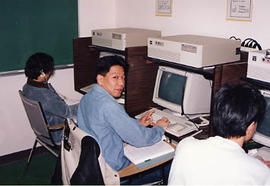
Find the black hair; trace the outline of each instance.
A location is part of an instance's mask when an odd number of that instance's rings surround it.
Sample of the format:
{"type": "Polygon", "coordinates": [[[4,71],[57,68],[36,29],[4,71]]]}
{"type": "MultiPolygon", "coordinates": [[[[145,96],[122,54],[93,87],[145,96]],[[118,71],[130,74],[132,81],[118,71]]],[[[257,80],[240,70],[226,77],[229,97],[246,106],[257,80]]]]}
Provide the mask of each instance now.
{"type": "Polygon", "coordinates": [[[231,84],[227,84],[221,88],[216,94],[214,98],[213,115],[213,126],[216,133],[218,135],[225,138],[246,136],[246,130],[252,122],[259,122],[263,118],[265,111],[266,104],[264,98],[258,90],[246,84],[239,84],[235,85],[231,84]]]}
{"type": "Polygon", "coordinates": [[[128,66],[123,58],[119,56],[115,55],[113,55],[109,56],[101,57],[98,62],[96,66],[96,78],[98,74],[104,76],[109,72],[111,67],[117,65],[123,67],[125,75],[126,75],[128,70],[128,66]]]}
{"type": "Polygon", "coordinates": [[[25,70],[25,75],[30,79],[37,79],[39,75],[40,77],[41,72],[44,72],[45,74],[49,73],[49,72],[53,74],[54,72],[54,61],[53,57],[45,53],[39,52],[34,54],[29,57],[26,63],[25,70]]]}

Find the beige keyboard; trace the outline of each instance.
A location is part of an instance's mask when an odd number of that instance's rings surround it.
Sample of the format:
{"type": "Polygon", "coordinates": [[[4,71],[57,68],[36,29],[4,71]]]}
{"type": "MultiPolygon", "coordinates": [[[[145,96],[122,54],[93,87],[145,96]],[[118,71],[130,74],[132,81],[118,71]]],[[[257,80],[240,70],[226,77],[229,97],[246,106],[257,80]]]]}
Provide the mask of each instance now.
{"type": "MultiPolygon", "coordinates": [[[[179,137],[189,133],[197,130],[197,129],[193,123],[182,118],[180,118],[171,114],[160,110],[155,108],[152,108],[156,111],[152,114],[152,118],[154,122],[155,122],[163,117],[169,118],[170,124],[165,131],[177,137],[179,137]]],[[[141,118],[144,114],[152,109],[149,110],[136,116],[136,118],[141,118]]]]}

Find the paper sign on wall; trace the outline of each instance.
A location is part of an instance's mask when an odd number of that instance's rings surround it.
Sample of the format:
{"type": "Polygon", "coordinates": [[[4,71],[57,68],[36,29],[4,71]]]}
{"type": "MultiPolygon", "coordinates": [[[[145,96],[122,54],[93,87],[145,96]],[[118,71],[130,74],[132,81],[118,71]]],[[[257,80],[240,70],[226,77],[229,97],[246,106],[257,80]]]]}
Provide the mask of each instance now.
{"type": "Polygon", "coordinates": [[[156,0],[156,16],[171,16],[172,14],[172,0],[156,0]]]}
{"type": "Polygon", "coordinates": [[[253,6],[252,0],[227,0],[227,20],[244,21],[251,21],[252,19],[252,4],[253,6]]]}

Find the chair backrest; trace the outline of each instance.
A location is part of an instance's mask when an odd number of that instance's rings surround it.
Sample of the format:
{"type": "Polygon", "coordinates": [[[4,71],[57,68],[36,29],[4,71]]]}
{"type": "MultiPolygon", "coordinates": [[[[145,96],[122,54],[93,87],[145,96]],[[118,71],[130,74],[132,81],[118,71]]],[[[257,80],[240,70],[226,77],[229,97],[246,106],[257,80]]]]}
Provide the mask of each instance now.
{"type": "Polygon", "coordinates": [[[62,180],[64,185],[75,184],[100,185],[120,185],[120,179],[117,171],[113,170],[104,160],[99,145],[94,138],[85,132],[80,129],[74,124],[72,120],[68,119],[66,125],[62,142],[61,153],[62,180]]]}
{"type": "Polygon", "coordinates": [[[56,145],[53,140],[47,126],[47,122],[41,106],[39,102],[29,99],[23,95],[23,94],[21,90],[19,90],[19,94],[21,98],[23,104],[29,121],[32,128],[37,138],[39,139],[43,142],[49,145],[54,146],[56,145]]]}

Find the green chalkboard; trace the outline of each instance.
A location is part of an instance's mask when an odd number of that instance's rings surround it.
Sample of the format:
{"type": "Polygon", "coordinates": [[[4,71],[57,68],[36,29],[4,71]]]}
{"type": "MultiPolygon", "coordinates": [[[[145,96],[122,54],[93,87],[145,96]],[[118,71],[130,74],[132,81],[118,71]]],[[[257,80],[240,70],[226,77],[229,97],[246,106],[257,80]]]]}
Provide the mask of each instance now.
{"type": "Polygon", "coordinates": [[[0,72],[24,69],[25,63],[29,56],[36,52],[45,52],[53,56],[56,65],[71,64],[73,63],[73,57],[72,46],[73,38],[78,37],[78,0],[0,0],[0,72]]]}

